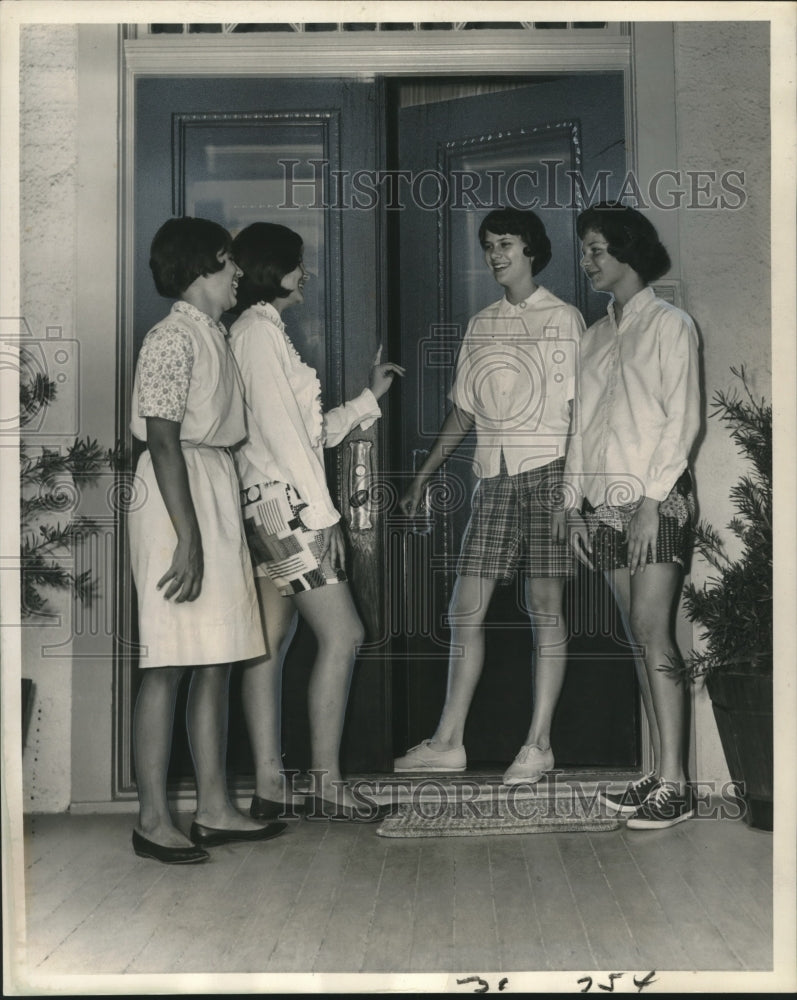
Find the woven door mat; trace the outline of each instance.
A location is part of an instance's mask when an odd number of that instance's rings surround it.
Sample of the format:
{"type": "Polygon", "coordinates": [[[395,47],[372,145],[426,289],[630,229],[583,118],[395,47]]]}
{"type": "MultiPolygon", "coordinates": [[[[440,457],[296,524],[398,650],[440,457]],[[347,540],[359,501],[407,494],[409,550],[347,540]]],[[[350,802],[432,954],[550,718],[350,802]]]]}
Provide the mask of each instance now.
{"type": "Polygon", "coordinates": [[[420,799],[401,804],[394,813],[385,817],[375,832],[380,836],[398,838],[532,834],[572,832],[606,832],[618,829],[621,824],[617,817],[604,813],[596,799],[586,800],[580,796],[535,796],[523,798],[505,794],[468,799],[449,794],[435,800],[420,799]]]}

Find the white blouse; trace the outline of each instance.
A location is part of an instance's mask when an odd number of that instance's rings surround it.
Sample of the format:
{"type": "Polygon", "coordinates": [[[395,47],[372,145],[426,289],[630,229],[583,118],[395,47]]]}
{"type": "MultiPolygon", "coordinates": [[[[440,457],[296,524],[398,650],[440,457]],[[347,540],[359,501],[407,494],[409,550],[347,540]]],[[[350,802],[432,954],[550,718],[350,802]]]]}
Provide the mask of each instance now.
{"type": "Polygon", "coordinates": [[[234,360],[230,353],[225,327],[189,303],[181,300],[174,303],[168,316],[149,331],[143,342],[137,362],[133,388],[131,430],[138,439],[146,441],[146,417],[158,417],[180,423],[180,440],[191,444],[227,447],[241,442],[245,432],[241,380],[234,360]]]}
{"type": "Polygon", "coordinates": [[[474,455],[474,472],[483,479],[499,475],[502,453],[509,476],[543,466],[565,455],[570,425],[569,401],[573,399],[579,344],[585,326],[581,313],[540,285],[527,299],[513,306],[505,297],[477,313],[469,322],[459,354],[451,398],[456,405],[474,418],[477,440],[474,455]]]}
{"type": "Polygon", "coordinates": [[[578,394],[580,419],[567,454],[566,475],[575,493],[573,503],[585,496],[594,507],[604,503],[614,507],[637,501],[643,496],[662,502],[686,467],[700,424],[700,402],[697,328],[689,315],[656,296],[648,286],[632,297],[623,309],[620,324],[616,324],[613,301],[608,305],[608,314],[587,329],[582,341],[578,394]]]}
{"type": "Polygon", "coordinates": [[[284,482],[293,486],[308,506],[302,512],[302,520],[308,528],[319,529],[333,525],[341,518],[329,495],[323,459],[323,448],[336,446],[356,426],[367,430],[382,413],[371,389],[365,389],[358,397],[326,413],[322,412],[320,384],[315,370],[303,361],[287,336],[280,315],[271,304],[259,303],[246,310],[234,323],[230,331],[231,346],[243,379],[246,408],[247,438],[234,453],[242,489],[268,482],[284,482]]]}

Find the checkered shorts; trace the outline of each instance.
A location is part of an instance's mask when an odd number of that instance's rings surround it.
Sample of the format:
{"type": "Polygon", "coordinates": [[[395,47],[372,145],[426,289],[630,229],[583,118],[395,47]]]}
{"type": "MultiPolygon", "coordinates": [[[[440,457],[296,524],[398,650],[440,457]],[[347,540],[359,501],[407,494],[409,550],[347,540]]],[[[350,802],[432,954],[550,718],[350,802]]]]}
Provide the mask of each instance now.
{"type": "Polygon", "coordinates": [[[291,485],[272,481],[241,490],[242,513],[255,576],[270,578],[282,595],[287,596],[346,580],[345,572],[333,568],[328,554],[321,563],[322,531],[306,528],[301,519],[301,512],[307,505],[291,485]]]}
{"type": "MultiPolygon", "coordinates": [[[[692,529],[695,517],[696,507],[690,472],[686,470],[659,506],[659,521],[656,552],[648,554],[647,563],[676,563],[683,567],[688,565],[692,547],[692,529]]],[[[596,569],[607,570],[626,568],[628,564],[627,528],[642,499],[629,504],[615,507],[603,504],[594,509],[585,499],[583,511],[592,544],[592,561],[596,569]]]]}
{"type": "Polygon", "coordinates": [[[562,502],[562,482],[564,459],[512,476],[508,475],[502,457],[501,470],[498,476],[481,479],[473,493],[471,517],[464,534],[457,569],[458,575],[482,577],[499,580],[503,584],[509,583],[517,569],[532,577],[552,577],[571,576],[574,571],[572,552],[567,542],[556,543],[551,537],[551,514],[557,504],[562,502]]]}

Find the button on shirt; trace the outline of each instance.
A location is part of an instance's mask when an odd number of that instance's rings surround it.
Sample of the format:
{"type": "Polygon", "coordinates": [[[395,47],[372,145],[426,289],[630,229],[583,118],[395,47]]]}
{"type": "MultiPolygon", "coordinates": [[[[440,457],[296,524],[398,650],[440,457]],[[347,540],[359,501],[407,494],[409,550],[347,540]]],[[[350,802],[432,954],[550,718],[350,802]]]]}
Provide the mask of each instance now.
{"type": "Polygon", "coordinates": [[[689,453],[699,428],[698,338],[694,322],[686,313],[655,296],[653,290],[645,287],[625,304],[619,328],[615,320],[614,303],[610,303],[607,316],[591,326],[582,338],[579,374],[577,426],[567,458],[566,478],[580,499],[585,496],[594,508],[603,502],[613,507],[633,502],[644,496],[659,501],[666,497],[686,467],[689,453]]]}
{"type": "Polygon", "coordinates": [[[474,456],[474,472],[483,479],[499,475],[502,453],[509,476],[540,467],[565,455],[570,423],[569,401],[574,397],[578,343],[586,325],[577,309],[567,304],[539,285],[529,298],[514,306],[505,297],[478,313],[469,322],[460,351],[451,398],[456,405],[474,418],[477,440],[474,456]]]}

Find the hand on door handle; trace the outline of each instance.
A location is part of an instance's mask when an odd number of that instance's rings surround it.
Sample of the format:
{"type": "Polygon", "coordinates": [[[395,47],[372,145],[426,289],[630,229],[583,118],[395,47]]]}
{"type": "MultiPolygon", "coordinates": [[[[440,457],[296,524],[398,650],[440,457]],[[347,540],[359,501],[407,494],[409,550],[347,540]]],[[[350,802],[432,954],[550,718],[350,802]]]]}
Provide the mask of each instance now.
{"type": "Polygon", "coordinates": [[[421,483],[416,479],[405,494],[399,501],[399,507],[402,512],[411,519],[410,531],[414,534],[428,534],[432,529],[433,525],[429,495],[429,486],[425,483],[421,483]]]}
{"type": "Polygon", "coordinates": [[[429,493],[429,476],[419,476],[419,470],[428,456],[428,451],[423,449],[417,449],[412,452],[412,465],[414,478],[398,503],[399,509],[408,517],[413,520],[410,529],[413,534],[426,534],[430,532],[433,526],[429,493]]]}

